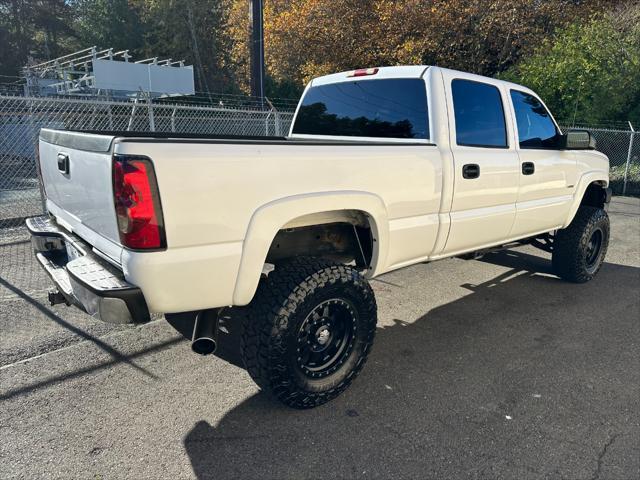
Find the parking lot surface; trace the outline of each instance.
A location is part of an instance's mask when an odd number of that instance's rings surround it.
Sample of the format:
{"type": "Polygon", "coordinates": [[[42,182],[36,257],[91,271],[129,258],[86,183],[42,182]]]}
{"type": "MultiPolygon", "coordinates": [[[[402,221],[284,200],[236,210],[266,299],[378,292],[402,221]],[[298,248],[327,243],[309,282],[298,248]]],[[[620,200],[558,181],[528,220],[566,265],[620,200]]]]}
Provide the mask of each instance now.
{"type": "Polygon", "coordinates": [[[512,478],[625,479],[640,478],[640,201],[617,197],[611,206],[612,237],[606,262],[596,280],[584,285],[567,284],[551,274],[549,255],[529,247],[489,254],[479,260],[453,259],[415,266],[387,274],[372,282],[379,304],[379,324],[375,346],[363,373],[342,397],[311,411],[288,410],[259,391],[244,370],[237,366],[237,329],[241,311],[231,319],[227,341],[219,356],[199,357],[191,352],[189,342],[163,318],[138,327],[106,325],[66,306],[49,307],[46,300],[47,279],[36,267],[28,244],[19,232],[0,235],[0,478],[213,478],[512,478]]]}

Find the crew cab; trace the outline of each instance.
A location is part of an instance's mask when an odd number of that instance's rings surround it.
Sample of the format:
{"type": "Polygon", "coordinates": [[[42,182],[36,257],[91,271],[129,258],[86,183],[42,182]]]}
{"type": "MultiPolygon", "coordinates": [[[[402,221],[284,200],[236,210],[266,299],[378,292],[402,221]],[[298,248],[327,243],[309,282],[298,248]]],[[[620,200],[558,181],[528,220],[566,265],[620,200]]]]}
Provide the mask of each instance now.
{"type": "Polygon", "coordinates": [[[39,142],[39,165],[48,215],[27,220],[37,259],[55,283],[50,302],[72,304],[109,323],[149,322],[150,313],[194,312],[193,350],[204,355],[216,349],[219,316],[226,307],[245,307],[242,353],[247,369],[258,385],[291,407],[308,408],[327,402],[345,390],[362,369],[374,339],[377,315],[375,298],[368,279],[413,264],[528,242],[551,252],[555,272],[567,281],[584,282],[594,278],[603,261],[609,238],[609,222],[605,207],[610,199],[607,157],[595,150],[595,142],[586,130],[563,133],[541,99],[531,89],[503,81],[431,66],[404,66],[353,70],[316,78],[306,86],[287,137],[209,137],[154,133],[41,130],[39,142]]]}

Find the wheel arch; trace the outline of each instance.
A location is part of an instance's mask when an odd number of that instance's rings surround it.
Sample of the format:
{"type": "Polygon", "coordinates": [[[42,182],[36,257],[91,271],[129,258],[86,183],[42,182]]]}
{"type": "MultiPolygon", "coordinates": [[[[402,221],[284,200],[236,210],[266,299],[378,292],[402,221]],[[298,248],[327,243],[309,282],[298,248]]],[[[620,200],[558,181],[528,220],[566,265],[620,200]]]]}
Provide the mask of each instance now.
{"type": "Polygon", "coordinates": [[[564,229],[572,222],[578,210],[581,205],[597,206],[602,208],[608,200],[606,190],[609,184],[608,172],[598,170],[589,172],[583,175],[580,179],[576,188],[569,214],[567,219],[563,226],[564,229]]]}
{"type": "Polygon", "coordinates": [[[328,224],[337,221],[349,222],[358,216],[367,221],[372,235],[372,244],[369,275],[375,275],[384,265],[389,234],[388,219],[386,208],[381,198],[369,192],[351,191],[337,191],[297,195],[281,198],[268,203],[257,209],[252,216],[243,242],[242,255],[233,297],[233,305],[247,305],[252,299],[256,290],[269,252],[276,236],[283,230],[316,225],[328,224]]]}

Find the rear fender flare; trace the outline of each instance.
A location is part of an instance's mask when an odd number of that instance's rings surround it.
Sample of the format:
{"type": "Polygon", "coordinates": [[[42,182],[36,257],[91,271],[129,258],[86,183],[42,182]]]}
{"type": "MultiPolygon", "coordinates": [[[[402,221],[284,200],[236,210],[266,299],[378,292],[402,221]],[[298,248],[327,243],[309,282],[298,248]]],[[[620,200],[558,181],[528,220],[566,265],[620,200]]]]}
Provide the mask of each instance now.
{"type": "Polygon", "coordinates": [[[278,231],[294,219],[307,215],[324,212],[346,210],[360,210],[367,215],[375,239],[370,269],[367,276],[374,276],[383,268],[389,236],[389,225],[387,212],[384,203],[380,197],[372,193],[356,191],[335,191],[296,195],[277,199],[258,208],[252,216],[243,243],[242,255],[233,297],[233,305],[246,305],[252,300],[258,285],[268,251],[278,231]]]}

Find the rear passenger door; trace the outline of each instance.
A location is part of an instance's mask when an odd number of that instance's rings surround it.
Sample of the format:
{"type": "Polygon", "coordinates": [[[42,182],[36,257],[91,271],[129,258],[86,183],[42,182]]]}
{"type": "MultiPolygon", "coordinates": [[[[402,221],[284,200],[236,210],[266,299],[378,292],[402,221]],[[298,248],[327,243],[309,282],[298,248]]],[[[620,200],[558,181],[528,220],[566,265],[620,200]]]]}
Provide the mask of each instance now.
{"type": "Polygon", "coordinates": [[[516,218],[512,231],[512,236],[527,236],[560,227],[567,218],[572,202],[577,173],[576,158],[573,152],[559,149],[560,132],[545,106],[536,96],[529,92],[511,89],[509,93],[515,122],[517,127],[517,150],[521,166],[520,170],[519,189],[516,207],[516,218]]]}
{"type": "Polygon", "coordinates": [[[472,76],[459,78],[456,73],[444,74],[450,123],[450,140],[454,161],[454,191],[450,214],[451,226],[445,250],[447,254],[493,245],[507,239],[514,221],[519,177],[519,161],[513,142],[513,129],[506,115],[506,92],[500,84],[480,80],[472,76]]]}

